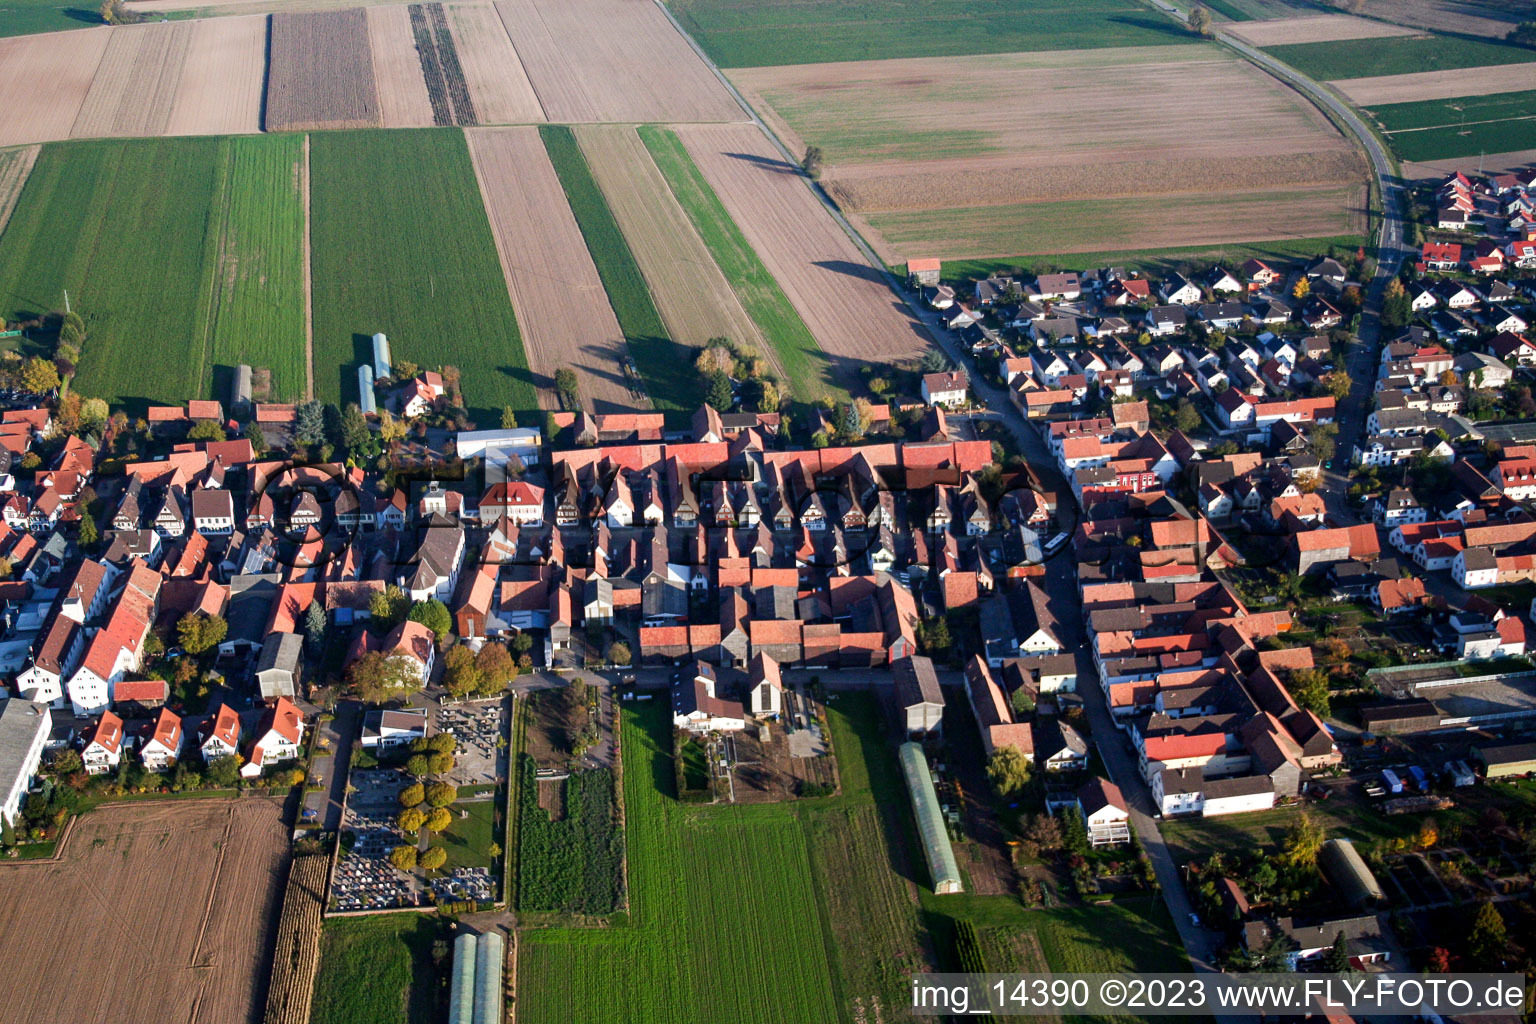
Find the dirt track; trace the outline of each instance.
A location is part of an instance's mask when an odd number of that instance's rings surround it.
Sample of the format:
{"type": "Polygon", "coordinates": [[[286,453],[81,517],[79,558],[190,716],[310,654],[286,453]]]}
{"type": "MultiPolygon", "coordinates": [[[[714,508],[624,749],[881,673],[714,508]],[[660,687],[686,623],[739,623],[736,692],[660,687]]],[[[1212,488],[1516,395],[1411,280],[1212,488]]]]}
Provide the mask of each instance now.
{"type": "Polygon", "coordinates": [[[1414,29],[1344,14],[1326,14],[1316,16],[1233,23],[1222,27],[1225,32],[1258,47],[1369,38],[1377,38],[1417,34],[1414,29]]]}
{"type": "Polygon", "coordinates": [[[110,805],[86,815],[74,824],[60,862],[0,865],[0,935],[8,936],[10,994],[0,1006],[0,1024],[61,1024],[91,1021],[156,1021],[192,1024],[237,1024],[261,1021],[277,905],[288,858],[288,837],[275,800],[243,798],[110,805]]]}
{"type": "Polygon", "coordinates": [[[366,15],[382,123],[387,127],[430,127],[434,124],[432,107],[416,50],[407,5],[368,8],[366,15]]]}
{"type": "Polygon", "coordinates": [[[548,117],[552,122],[739,121],[746,115],[651,0],[585,0],[579,5],[560,0],[502,0],[497,6],[548,117]]]}
{"type": "Polygon", "coordinates": [[[854,378],[857,361],[889,362],[921,355],[932,342],[878,273],[865,262],[856,246],[821,206],[795,168],[786,165],[776,149],[756,126],[744,125],[680,126],[677,130],[688,151],[748,241],[785,292],[822,348],[834,360],[833,371],[846,381],[854,378]]]}
{"type": "Polygon", "coordinates": [[[1357,105],[1369,108],[1377,105],[1483,95],[1536,89],[1536,62],[1372,77],[1329,82],[1357,105]]]}
{"type": "Polygon", "coordinates": [[[635,256],[671,337],[680,344],[701,348],[713,337],[723,336],[752,347],[777,367],[772,348],[767,345],[682,209],[632,126],[584,126],[574,130],[586,159],[635,256]]]}
{"type": "Polygon", "coordinates": [[[446,12],[467,85],[480,124],[521,124],[541,122],[546,119],[539,100],[496,10],[488,5],[453,4],[446,12]]]}
{"type": "Polygon", "coordinates": [[[583,407],[601,413],[640,407],[624,384],[621,361],[627,352],[623,336],[561,186],[535,127],[470,129],[465,132],[530,366],[544,408],[558,408],[552,389],[554,371],[569,366],[577,372],[583,407]]]}
{"type": "Polygon", "coordinates": [[[0,39],[0,127],[0,147],[69,138],[72,125],[80,111],[114,29],[103,27],[91,29],[23,36],[0,39]]]}
{"type": "Polygon", "coordinates": [[[234,134],[259,132],[266,65],[267,19],[258,16],[193,21],[194,31],[165,133],[172,135],[234,134]]]}

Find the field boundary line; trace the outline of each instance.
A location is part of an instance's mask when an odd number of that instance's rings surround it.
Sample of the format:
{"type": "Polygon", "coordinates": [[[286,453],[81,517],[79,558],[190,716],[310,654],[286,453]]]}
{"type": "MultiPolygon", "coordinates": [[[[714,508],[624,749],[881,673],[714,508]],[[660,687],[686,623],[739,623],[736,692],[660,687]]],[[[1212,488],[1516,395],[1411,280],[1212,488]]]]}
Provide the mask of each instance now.
{"type": "Polygon", "coordinates": [[[1401,129],[1380,129],[1382,134],[1388,136],[1463,127],[1474,125],[1536,120],[1536,115],[1520,115],[1510,117],[1460,122],[1401,129]]]}
{"type": "Polygon", "coordinates": [[[303,135],[303,169],[301,177],[301,202],[304,213],[304,224],[302,248],[305,318],[305,399],[309,401],[314,399],[314,355],[311,253],[311,222],[310,199],[311,191],[310,132],[303,135]]]}

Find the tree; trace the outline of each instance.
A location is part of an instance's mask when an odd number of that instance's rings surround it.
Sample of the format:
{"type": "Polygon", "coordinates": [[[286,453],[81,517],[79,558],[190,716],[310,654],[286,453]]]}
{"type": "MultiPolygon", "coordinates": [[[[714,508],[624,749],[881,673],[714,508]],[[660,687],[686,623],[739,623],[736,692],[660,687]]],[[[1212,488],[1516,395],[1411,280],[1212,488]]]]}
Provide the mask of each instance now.
{"type": "Polygon", "coordinates": [[[457,789],[453,784],[442,782],[434,782],[427,787],[425,795],[427,804],[435,808],[445,808],[457,800],[457,789]]]}
{"type": "Polygon", "coordinates": [[[447,774],[453,770],[455,761],[452,753],[438,752],[428,755],[428,766],[430,774],[437,775],[447,774]]]}
{"type": "Polygon", "coordinates": [[[1451,969],[1451,956],[1448,950],[1443,947],[1433,947],[1426,956],[1426,969],[1431,973],[1449,973],[1451,969]]]}
{"type": "Polygon", "coordinates": [[[518,675],[518,671],[507,648],[503,644],[487,641],[475,656],[475,667],[478,673],[478,681],[477,692],[488,693],[499,692],[518,675]]]}
{"type": "Polygon", "coordinates": [[[1211,36],[1212,16],[1209,10],[1202,5],[1197,4],[1191,10],[1188,17],[1188,23],[1190,30],[1203,37],[1211,36]]]}
{"type": "Polygon", "coordinates": [[[341,442],[349,453],[355,453],[369,446],[372,440],[372,434],[366,417],[357,403],[349,403],[341,417],[341,442]]]}
{"type": "Polygon", "coordinates": [[[1036,705],[1028,690],[1024,686],[1020,686],[1011,696],[1010,704],[1015,714],[1021,716],[1029,714],[1035,710],[1036,705]]]}
{"type": "Polygon", "coordinates": [[[1536,21],[1528,21],[1520,23],[1506,35],[1506,41],[1528,47],[1536,48],[1536,21]]]}
{"type": "Polygon", "coordinates": [[[501,412],[500,423],[501,429],[514,429],[518,426],[513,408],[509,405],[504,405],[501,412]]]}
{"type": "Polygon", "coordinates": [[[1286,831],[1281,844],[1280,862],[1295,868],[1308,868],[1315,867],[1317,856],[1326,838],[1326,834],[1322,827],[1308,815],[1303,812],[1286,831]]]}
{"type": "Polygon", "coordinates": [[[34,355],[23,364],[19,380],[24,390],[37,394],[44,394],[60,387],[61,382],[57,367],[52,362],[34,355]]]}
{"type": "Polygon", "coordinates": [[[829,435],[824,431],[818,430],[812,435],[811,442],[813,448],[820,449],[828,447],[831,442],[829,435]]]}
{"type": "Polygon", "coordinates": [[[1289,692],[1298,705],[1317,714],[1321,717],[1326,717],[1330,712],[1330,699],[1327,673],[1320,669],[1310,668],[1294,670],[1290,676],[1289,692]]]}
{"type": "Polygon", "coordinates": [[[420,855],[419,865],[426,870],[436,870],[443,866],[447,858],[446,850],[442,847],[430,847],[420,855]]]}
{"type": "Polygon", "coordinates": [[[770,413],[778,411],[781,400],[779,388],[772,380],[762,379],[757,384],[756,411],[764,413],[770,413]]]}
{"type": "Polygon", "coordinates": [[[84,770],[83,761],[79,752],[69,748],[65,748],[55,754],[49,766],[49,773],[58,777],[66,776],[84,770]]]}
{"type": "Polygon", "coordinates": [[[416,846],[402,845],[392,849],[388,856],[389,863],[397,869],[407,872],[414,870],[418,861],[418,852],[416,846]]]}
{"type": "Polygon", "coordinates": [[[366,703],[382,704],[404,696],[419,688],[421,680],[419,666],[415,659],[403,653],[386,654],[374,650],[355,661],[347,671],[348,679],[358,697],[366,703]]]}
{"type": "Polygon", "coordinates": [[[136,12],[132,12],[126,9],[121,0],[103,0],[98,10],[99,15],[104,23],[110,25],[118,25],[133,24],[141,21],[141,16],[136,12]]]}
{"type": "Polygon", "coordinates": [[[99,398],[87,398],[82,401],[80,411],[80,418],[82,427],[88,429],[99,429],[107,423],[110,415],[110,411],[107,402],[99,398]]]}
{"type": "Polygon", "coordinates": [[[920,370],[925,373],[946,372],[950,367],[949,360],[943,352],[936,348],[928,348],[920,361],[920,370]]]}
{"type": "Polygon", "coordinates": [[[411,609],[411,599],[405,596],[405,592],[392,583],[380,591],[375,591],[368,601],[368,614],[372,616],[374,625],[387,632],[404,622],[406,614],[411,609]]]}
{"type": "Polygon", "coordinates": [[[555,389],[567,411],[575,411],[579,405],[578,379],[574,371],[567,367],[562,367],[556,371],[554,378],[555,389]]]}
{"type": "Polygon", "coordinates": [[[308,446],[322,444],[325,440],[324,406],[320,402],[312,400],[300,403],[295,408],[295,440],[300,444],[308,446]]]}
{"type": "Polygon", "coordinates": [[[420,782],[415,782],[403,788],[397,796],[402,807],[415,807],[424,802],[425,798],[424,784],[420,782]]]}
{"type": "Polygon", "coordinates": [[[1386,286],[1383,296],[1381,319],[1383,326],[1391,328],[1399,328],[1405,326],[1412,317],[1411,301],[1401,280],[1394,277],[1386,286]]]}
{"type": "Polygon", "coordinates": [[[1338,400],[1342,400],[1349,395],[1352,385],[1352,379],[1345,371],[1333,371],[1323,375],[1319,382],[1325,394],[1329,395],[1338,400]]]}
{"type": "Polygon", "coordinates": [[[412,806],[404,809],[397,815],[397,824],[407,835],[414,833],[423,827],[427,816],[419,807],[412,806]]]}
{"type": "Polygon", "coordinates": [[[407,773],[416,778],[421,778],[431,773],[428,758],[423,754],[415,754],[408,759],[406,766],[407,773]]]}
{"type": "Polygon", "coordinates": [[[1439,841],[1439,832],[1437,823],[1433,817],[1426,817],[1422,822],[1415,838],[1417,847],[1427,850],[1433,848],[1439,841]]]}
{"type": "Polygon", "coordinates": [[[479,691],[483,684],[483,679],[474,654],[465,645],[457,644],[449,649],[443,656],[444,673],[443,680],[445,689],[453,696],[462,698],[479,691]]]}
{"type": "Polygon", "coordinates": [[[1325,971],[1331,973],[1347,973],[1350,969],[1350,960],[1349,945],[1347,937],[1341,929],[1337,935],[1331,947],[1324,957],[1323,966],[1325,971]]]}
{"type": "Polygon", "coordinates": [[[395,417],[389,410],[385,409],[380,412],[380,439],[387,444],[394,444],[404,439],[408,432],[408,425],[395,417]]]}
{"type": "Polygon", "coordinates": [[[428,831],[434,833],[441,833],[448,828],[452,820],[451,812],[445,807],[436,807],[425,818],[425,826],[428,831]]]}
{"type": "Polygon", "coordinates": [[[1508,942],[1506,926],[1496,906],[1490,901],[1480,903],[1474,915],[1465,945],[1468,961],[1479,970],[1494,970],[1500,968],[1508,952],[1508,942]]]}
{"type": "Polygon", "coordinates": [[[607,663],[622,666],[628,666],[632,659],[631,651],[627,643],[617,641],[609,645],[607,652],[607,663]]]}
{"type": "Polygon", "coordinates": [[[197,655],[205,652],[221,643],[227,634],[227,622],[223,618],[198,612],[185,614],[178,622],[177,628],[181,646],[190,654],[197,655]]]}
{"type": "Polygon", "coordinates": [[[451,632],[453,624],[451,615],[443,602],[434,597],[414,603],[409,610],[408,620],[427,626],[434,634],[439,643],[451,632]]]}
{"type": "Polygon", "coordinates": [[[500,845],[493,841],[487,847],[487,854],[493,859],[500,857],[503,851],[500,845]]]}
{"type": "Polygon", "coordinates": [[[1333,458],[1336,450],[1336,440],[1338,432],[1337,424],[1314,424],[1309,430],[1309,449],[1312,455],[1324,463],[1333,458]]]}
{"type": "Polygon", "coordinates": [[[727,412],[732,408],[733,398],[730,379],[724,371],[715,370],[706,375],[705,382],[705,401],[719,412],[727,412]]]}
{"type": "Polygon", "coordinates": [[[1175,410],[1174,419],[1176,428],[1186,434],[1200,427],[1202,420],[1199,411],[1188,399],[1181,399],[1175,410]]]}
{"type": "Polygon", "coordinates": [[[227,436],[225,428],[218,422],[214,420],[205,420],[195,423],[189,430],[187,436],[190,441],[206,441],[210,442],[226,440],[227,436]]]}
{"type": "Polygon", "coordinates": [[[1305,277],[1300,277],[1293,288],[1292,293],[1293,298],[1300,300],[1306,299],[1310,294],[1311,290],[1310,281],[1305,277]]]}
{"type": "Polygon", "coordinates": [[[1016,746],[1010,744],[997,749],[989,760],[987,767],[988,778],[997,794],[1005,800],[1012,800],[1020,794],[1029,782],[1030,772],[1030,765],[1028,760],[1016,746]]]}
{"type": "Polygon", "coordinates": [[[819,180],[822,172],[824,161],[824,155],[822,150],[819,146],[809,145],[806,149],[802,164],[805,173],[813,180],[819,180]]]}
{"type": "Polygon", "coordinates": [[[310,657],[317,657],[324,652],[327,621],[324,605],[317,601],[310,604],[305,614],[304,623],[305,642],[310,657]]]}
{"type": "Polygon", "coordinates": [[[99,540],[99,531],[94,518],[87,509],[82,509],[78,532],[78,543],[83,548],[93,548],[99,540]]]}
{"type": "Polygon", "coordinates": [[[219,788],[228,788],[233,786],[237,783],[242,760],[238,755],[227,755],[216,758],[207,765],[207,778],[210,783],[219,788]]]}

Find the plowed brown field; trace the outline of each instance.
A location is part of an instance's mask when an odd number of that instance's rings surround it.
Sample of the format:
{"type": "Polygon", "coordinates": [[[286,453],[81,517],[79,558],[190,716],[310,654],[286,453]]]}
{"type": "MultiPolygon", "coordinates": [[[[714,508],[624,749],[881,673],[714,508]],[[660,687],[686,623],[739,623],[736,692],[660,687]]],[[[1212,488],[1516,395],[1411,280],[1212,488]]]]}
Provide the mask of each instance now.
{"type": "Polygon", "coordinates": [[[1476,173],[1502,173],[1507,171],[1522,170],[1536,165],[1536,149],[1414,163],[1405,161],[1402,165],[1402,173],[1405,180],[1439,177],[1459,171],[1469,174],[1476,173]]]}
{"type": "Polygon", "coordinates": [[[1495,93],[1524,91],[1536,89],[1536,62],[1528,63],[1391,75],[1334,81],[1330,83],[1357,105],[1367,107],[1387,104],[1483,95],[1495,93]]]}
{"type": "Polygon", "coordinates": [[[37,157],[40,145],[0,151],[0,234],[3,232],[37,157]]]}
{"type": "Polygon", "coordinates": [[[574,131],[591,170],[631,248],[673,341],[701,349],[711,338],[723,336],[751,346],[778,368],[772,347],[767,345],[650,157],[632,126],[583,126],[574,131]]]}
{"type": "Polygon", "coordinates": [[[267,82],[265,128],[270,131],[379,127],[379,106],[365,10],[358,8],[340,11],[273,14],[270,19],[270,65],[267,82]]]}
{"type": "Polygon", "coordinates": [[[379,99],[380,116],[385,127],[431,127],[434,123],[432,107],[416,50],[407,5],[368,8],[367,21],[379,99]]]}
{"type": "Polygon", "coordinates": [[[1374,18],[1381,18],[1406,25],[1460,34],[1479,35],[1503,39],[1522,17],[1516,9],[1528,5],[1512,4],[1507,0],[1365,0],[1364,13],[1374,18]]]}
{"type": "Polygon", "coordinates": [[[266,72],[267,19],[262,16],[211,19],[193,22],[194,32],[166,129],[166,135],[239,134],[261,131],[261,105],[266,72]]]}
{"type": "Polygon", "coordinates": [[[447,6],[447,18],[477,118],[481,124],[510,124],[543,122],[545,118],[540,102],[496,10],[488,5],[455,4],[447,6]]]}
{"type": "Polygon", "coordinates": [[[501,0],[497,6],[550,122],[739,121],[746,115],[651,0],[585,0],[580,5],[561,0],[501,0]]]}
{"type": "Polygon", "coordinates": [[[280,819],[281,804],[270,799],[242,799],[113,804],[94,811],[75,822],[58,862],[9,863],[0,869],[0,932],[26,948],[7,959],[13,991],[0,1005],[0,1024],[39,1024],[72,1021],[174,1021],[189,1024],[254,1024],[262,1019],[277,909],[288,858],[288,834],[280,819]]]}
{"type": "Polygon", "coordinates": [[[1231,23],[1222,27],[1224,32],[1259,47],[1356,39],[1389,37],[1416,34],[1413,29],[1343,14],[1326,14],[1317,16],[1231,23]]]}
{"type": "Polygon", "coordinates": [[[558,408],[552,389],[554,371],[567,366],[576,371],[584,406],[600,414],[639,407],[625,385],[621,362],[626,357],[625,340],[536,127],[471,129],[465,132],[527,356],[544,408],[558,408]]]}
{"type": "Polygon", "coordinates": [[[834,360],[834,368],[845,381],[855,379],[856,367],[866,361],[888,362],[918,356],[930,346],[930,338],[876,269],[871,268],[850,238],[822,207],[796,169],[785,164],[780,154],[755,125],[680,126],[677,130],[688,151],[748,241],[790,299],[823,350],[834,360]]]}
{"type": "Polygon", "coordinates": [[[163,22],[115,28],[87,95],[70,133],[75,138],[88,138],[112,136],[138,137],[162,135],[168,125],[173,103],[195,27],[193,22],[163,22]]]}
{"type": "Polygon", "coordinates": [[[68,138],[114,30],[102,27],[93,29],[31,35],[0,39],[0,147],[68,138]]]}

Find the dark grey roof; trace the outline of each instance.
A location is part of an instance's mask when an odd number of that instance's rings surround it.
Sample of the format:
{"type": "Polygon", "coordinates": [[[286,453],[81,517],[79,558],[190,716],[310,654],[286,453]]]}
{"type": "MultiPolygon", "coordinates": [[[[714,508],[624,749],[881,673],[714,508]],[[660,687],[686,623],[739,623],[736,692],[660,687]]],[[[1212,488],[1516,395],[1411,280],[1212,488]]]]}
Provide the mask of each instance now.
{"type": "Polygon", "coordinates": [[[894,661],[891,665],[894,686],[898,707],[905,709],[925,702],[943,707],[945,702],[931,659],[915,655],[894,661]]]}

